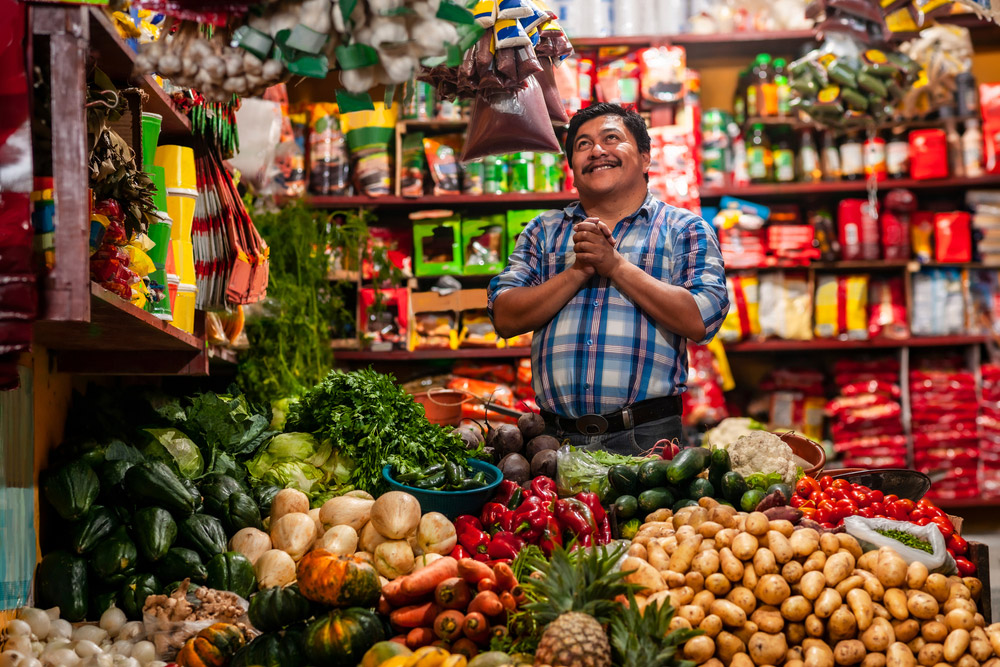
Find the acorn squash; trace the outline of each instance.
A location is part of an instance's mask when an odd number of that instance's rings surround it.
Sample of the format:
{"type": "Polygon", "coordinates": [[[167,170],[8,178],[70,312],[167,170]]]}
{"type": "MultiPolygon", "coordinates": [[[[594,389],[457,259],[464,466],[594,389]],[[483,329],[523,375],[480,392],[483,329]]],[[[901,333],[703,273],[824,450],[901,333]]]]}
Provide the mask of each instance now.
{"type": "Polygon", "coordinates": [[[220,622],[209,626],[187,641],[177,656],[176,663],[179,667],[226,667],[238,650],[244,646],[246,640],[241,630],[234,624],[220,622]]]}
{"type": "Polygon", "coordinates": [[[331,606],[342,607],[358,606],[363,607],[374,606],[380,597],[381,587],[377,572],[369,563],[356,556],[337,556],[323,549],[315,549],[305,555],[299,562],[297,569],[298,584],[302,595],[311,600],[331,606]]]}
{"type": "Polygon", "coordinates": [[[312,614],[312,603],[301,594],[297,584],[292,584],[286,587],[275,586],[261,590],[250,599],[248,613],[249,619],[254,627],[264,632],[274,632],[308,619],[312,614]]]}
{"type": "Polygon", "coordinates": [[[384,628],[375,612],[355,607],[340,610],[335,610],[326,615],[319,617],[308,625],[303,636],[303,647],[306,659],[312,664],[336,667],[355,667],[372,645],[385,639],[384,628]]]}

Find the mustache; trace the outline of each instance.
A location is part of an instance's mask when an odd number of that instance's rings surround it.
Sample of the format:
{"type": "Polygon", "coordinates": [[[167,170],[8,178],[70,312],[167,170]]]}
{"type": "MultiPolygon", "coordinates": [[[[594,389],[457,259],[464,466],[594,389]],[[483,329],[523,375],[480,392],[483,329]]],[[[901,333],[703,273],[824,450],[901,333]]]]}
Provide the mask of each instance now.
{"type": "Polygon", "coordinates": [[[614,166],[616,167],[621,165],[621,160],[605,160],[600,162],[591,164],[586,166],[583,173],[588,173],[592,171],[598,167],[605,166],[614,166]]]}

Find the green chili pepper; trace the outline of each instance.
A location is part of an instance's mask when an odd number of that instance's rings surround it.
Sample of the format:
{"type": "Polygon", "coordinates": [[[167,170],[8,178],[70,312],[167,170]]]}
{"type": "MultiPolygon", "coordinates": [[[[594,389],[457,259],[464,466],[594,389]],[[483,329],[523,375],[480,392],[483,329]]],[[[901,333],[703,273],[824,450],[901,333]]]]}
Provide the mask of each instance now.
{"type": "Polygon", "coordinates": [[[414,482],[413,487],[420,489],[437,489],[445,484],[446,480],[446,474],[443,470],[437,473],[423,478],[414,482]]]}
{"type": "Polygon", "coordinates": [[[447,483],[450,486],[455,486],[461,483],[466,477],[465,472],[459,464],[452,462],[448,462],[445,467],[447,483]]]}
{"type": "Polygon", "coordinates": [[[480,472],[473,476],[462,481],[458,486],[458,490],[470,490],[480,488],[486,486],[485,474],[480,472]]]}
{"type": "Polygon", "coordinates": [[[395,476],[395,480],[402,483],[407,483],[415,481],[421,478],[425,475],[424,471],[419,470],[405,473],[395,476]]]}

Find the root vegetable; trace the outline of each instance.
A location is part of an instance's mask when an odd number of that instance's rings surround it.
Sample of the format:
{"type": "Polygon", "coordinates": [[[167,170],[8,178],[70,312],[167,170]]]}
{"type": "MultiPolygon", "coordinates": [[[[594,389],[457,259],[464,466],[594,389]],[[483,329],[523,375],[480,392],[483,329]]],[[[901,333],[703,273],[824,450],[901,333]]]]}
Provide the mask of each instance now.
{"type": "Polygon", "coordinates": [[[831,642],[838,642],[845,639],[851,639],[855,637],[857,632],[857,621],[846,605],[843,605],[833,612],[827,624],[828,632],[831,642]]]}
{"type": "Polygon", "coordinates": [[[767,574],[760,578],[755,591],[757,597],[766,604],[776,606],[780,606],[781,603],[790,596],[791,592],[788,584],[780,575],[774,574],[767,574]]]}
{"type": "Polygon", "coordinates": [[[905,593],[900,588],[891,588],[886,590],[883,602],[884,605],[894,618],[901,620],[906,620],[910,614],[905,593]]]}
{"type": "Polygon", "coordinates": [[[437,512],[430,512],[420,518],[417,530],[417,544],[424,553],[435,553],[443,555],[449,554],[457,543],[457,534],[454,524],[442,514],[437,512]]]}
{"type": "Polygon", "coordinates": [[[416,531],[421,520],[420,503],[411,495],[405,492],[394,491],[381,495],[371,506],[370,520],[379,533],[390,540],[402,540],[416,531]]]}
{"type": "Polygon", "coordinates": [[[784,628],[784,620],[779,610],[771,606],[764,606],[755,610],[751,616],[751,620],[756,623],[760,631],[769,634],[776,634],[782,632],[784,628]]]}
{"type": "MultiPolygon", "coordinates": [[[[414,555],[412,549],[406,540],[391,540],[379,544],[374,553],[375,567],[378,572],[390,580],[407,574],[413,569],[414,561],[414,555]]],[[[423,572],[430,568],[425,568],[423,572]]]]}
{"type": "Polygon", "coordinates": [[[844,640],[837,643],[834,649],[834,656],[835,662],[839,665],[853,665],[862,662],[866,654],[866,649],[862,642],[858,640],[844,640]]]}
{"type": "Polygon", "coordinates": [[[970,633],[966,629],[959,628],[952,631],[947,637],[944,644],[943,654],[946,661],[950,663],[956,662],[966,651],[969,647],[971,639],[970,633]]]}
{"type": "Polygon", "coordinates": [[[889,646],[886,656],[887,660],[887,667],[915,667],[916,663],[914,656],[912,652],[907,645],[900,642],[897,642],[889,646]]]}
{"type": "Polygon", "coordinates": [[[842,605],[842,597],[833,589],[828,588],[823,590],[819,597],[814,604],[814,612],[816,616],[822,619],[830,618],[835,611],[842,605]]]}
{"type": "Polygon", "coordinates": [[[756,599],[752,591],[744,587],[736,587],[727,595],[726,599],[739,607],[749,616],[753,612],[756,607],[756,599]]]}
{"type": "Polygon", "coordinates": [[[260,556],[254,566],[255,574],[261,589],[277,586],[285,586],[295,581],[296,577],[296,563],[289,554],[279,549],[271,549],[260,556]]]}
{"type": "Polygon", "coordinates": [[[734,628],[738,628],[743,627],[747,621],[747,615],[743,608],[734,603],[727,600],[716,600],[710,607],[711,614],[718,616],[724,624],[734,628]]]}
{"type": "Polygon", "coordinates": [[[684,657],[695,662],[697,664],[702,664],[711,659],[715,652],[715,643],[712,638],[702,635],[688,640],[683,646],[684,657]]]}
{"type": "Polygon", "coordinates": [[[885,652],[888,648],[895,640],[895,633],[890,623],[884,619],[877,618],[872,621],[872,624],[862,633],[861,640],[869,652],[885,652]]]}
{"type": "Polygon", "coordinates": [[[859,589],[855,589],[848,592],[846,598],[847,603],[856,618],[858,630],[863,632],[869,628],[874,618],[874,613],[872,601],[870,597],[864,590],[859,589]]]}
{"type": "Polygon", "coordinates": [[[288,553],[294,561],[298,561],[309,551],[316,539],[316,522],[306,513],[297,513],[293,512],[282,515],[276,520],[272,519],[270,535],[274,548],[288,553]]]}
{"type": "Polygon", "coordinates": [[[784,659],[788,649],[785,636],[781,634],[769,634],[761,632],[755,632],[747,643],[749,655],[756,665],[777,665],[784,659]]]}
{"type": "Polygon", "coordinates": [[[907,604],[907,608],[912,616],[919,619],[928,620],[933,619],[937,614],[939,610],[938,602],[929,594],[918,592],[909,598],[907,604]]]}
{"type": "Polygon", "coordinates": [[[882,547],[879,551],[878,562],[875,573],[879,580],[885,588],[894,587],[899,587],[905,582],[907,570],[907,564],[896,552],[887,547],[882,547]]]}
{"type": "Polygon", "coordinates": [[[780,608],[782,616],[789,621],[798,622],[803,621],[809,616],[812,611],[812,606],[808,600],[802,595],[788,597],[782,604],[780,608]]]}
{"type": "Polygon", "coordinates": [[[943,660],[944,653],[944,649],[942,645],[937,643],[925,643],[920,649],[917,655],[917,662],[926,667],[932,667],[943,660]]]}

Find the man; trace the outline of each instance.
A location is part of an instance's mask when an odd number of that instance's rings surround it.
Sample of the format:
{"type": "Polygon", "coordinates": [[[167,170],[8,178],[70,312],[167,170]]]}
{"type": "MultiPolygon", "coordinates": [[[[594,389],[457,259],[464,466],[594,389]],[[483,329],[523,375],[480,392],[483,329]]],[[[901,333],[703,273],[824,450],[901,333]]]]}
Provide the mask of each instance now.
{"type": "Polygon", "coordinates": [[[650,449],[657,440],[681,438],[681,398],[687,373],[686,339],[706,344],[717,332],[729,308],[723,262],[714,230],[698,216],[655,199],[647,191],[651,143],[642,117],[613,104],[596,104],[578,112],[569,123],[565,149],[581,200],[564,209],[546,212],[527,224],[504,271],[490,282],[488,307],[498,334],[507,338],[533,330],[532,359],[533,385],[550,432],[579,446],[633,455],[650,449]]]}

